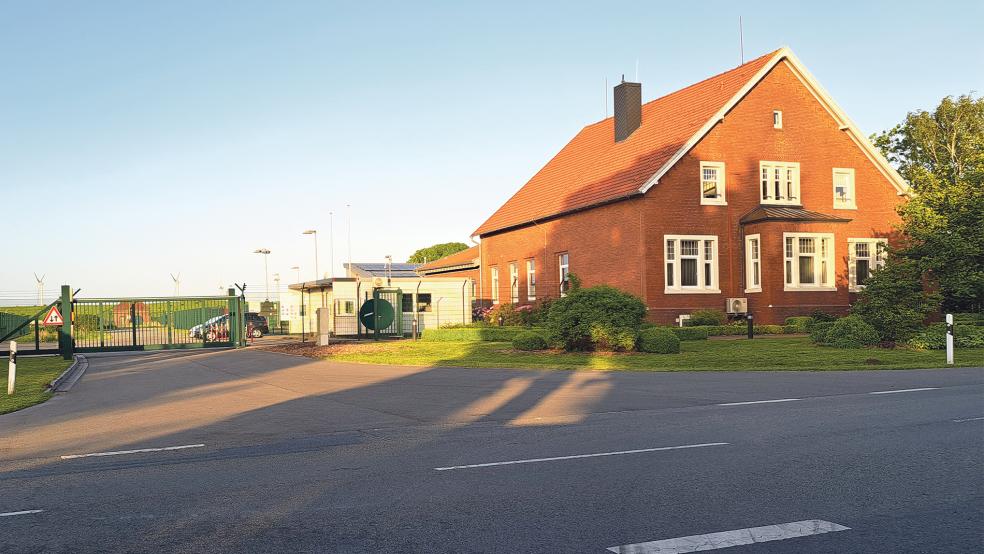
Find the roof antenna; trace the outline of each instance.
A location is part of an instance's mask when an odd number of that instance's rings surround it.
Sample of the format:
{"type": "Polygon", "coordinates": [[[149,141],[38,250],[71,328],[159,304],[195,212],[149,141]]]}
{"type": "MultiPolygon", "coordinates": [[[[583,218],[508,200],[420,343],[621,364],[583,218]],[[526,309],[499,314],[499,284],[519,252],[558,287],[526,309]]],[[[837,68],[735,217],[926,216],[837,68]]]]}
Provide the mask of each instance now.
{"type": "Polygon", "coordinates": [[[740,55],[740,65],[744,65],[743,46],[743,40],[742,19],[739,14],[739,33],[740,55]]]}

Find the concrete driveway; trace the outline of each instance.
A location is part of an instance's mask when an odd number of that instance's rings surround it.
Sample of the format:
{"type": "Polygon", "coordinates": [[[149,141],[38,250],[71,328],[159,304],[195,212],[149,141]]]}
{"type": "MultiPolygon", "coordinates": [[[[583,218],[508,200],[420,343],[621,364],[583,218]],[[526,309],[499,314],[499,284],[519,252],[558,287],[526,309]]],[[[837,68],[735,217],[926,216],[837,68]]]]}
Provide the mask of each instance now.
{"type": "Polygon", "coordinates": [[[968,551],[984,547],[980,530],[984,492],[984,369],[905,371],[740,373],[656,373],[441,369],[338,364],[248,349],[236,351],[194,351],[91,357],[89,371],[70,393],[33,408],[0,417],[0,552],[38,551],[539,552],[671,551],[694,541],[762,552],[968,551]],[[739,547],[747,537],[770,540],[739,547]]]}

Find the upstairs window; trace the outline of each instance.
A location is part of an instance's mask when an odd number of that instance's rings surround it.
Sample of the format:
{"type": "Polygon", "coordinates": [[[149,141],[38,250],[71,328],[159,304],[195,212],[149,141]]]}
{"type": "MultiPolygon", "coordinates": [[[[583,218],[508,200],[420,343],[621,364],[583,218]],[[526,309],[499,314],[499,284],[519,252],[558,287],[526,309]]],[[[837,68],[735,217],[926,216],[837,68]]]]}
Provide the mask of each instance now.
{"type": "Polygon", "coordinates": [[[773,110],[773,125],[775,129],[782,129],[783,125],[783,116],[782,111],[778,110],[773,110]]]}
{"type": "Polygon", "coordinates": [[[493,304],[499,304],[499,279],[498,270],[495,266],[490,269],[491,273],[491,297],[493,304]]]}
{"type": "Polygon", "coordinates": [[[569,287],[569,258],[568,253],[561,253],[558,257],[560,292],[560,296],[564,298],[569,287]]]}
{"type": "Polygon", "coordinates": [[[833,168],[833,207],[836,209],[856,209],[855,196],[855,174],[854,169],[848,168],[833,168]]]}
{"type": "Polygon", "coordinates": [[[527,292],[527,297],[530,302],[536,299],[536,279],[535,260],[531,259],[526,261],[527,292]]]}
{"type": "Polygon", "coordinates": [[[856,292],[863,289],[866,281],[874,270],[883,266],[885,262],[885,248],[887,244],[886,239],[860,238],[856,239],[848,239],[849,255],[849,285],[851,291],[856,292]]]}
{"type": "Polygon", "coordinates": [[[833,234],[809,233],[783,233],[785,261],[784,267],[785,279],[785,290],[835,290],[834,277],[834,261],[833,234]]]}
{"type": "Polygon", "coordinates": [[[699,236],[665,235],[664,259],[666,264],[665,283],[664,293],[719,293],[717,240],[716,236],[699,236]]]}
{"type": "Polygon", "coordinates": [[[726,204],[725,195],[725,164],[721,162],[702,162],[700,164],[701,205],[722,205],[726,204]]]}
{"type": "Polygon", "coordinates": [[[510,302],[515,304],[519,302],[519,278],[518,267],[516,263],[509,263],[510,277],[510,302]]]}
{"type": "Polygon", "coordinates": [[[761,203],[768,204],[798,205],[801,203],[800,196],[800,168],[798,162],[774,162],[760,161],[760,185],[761,203]]]}

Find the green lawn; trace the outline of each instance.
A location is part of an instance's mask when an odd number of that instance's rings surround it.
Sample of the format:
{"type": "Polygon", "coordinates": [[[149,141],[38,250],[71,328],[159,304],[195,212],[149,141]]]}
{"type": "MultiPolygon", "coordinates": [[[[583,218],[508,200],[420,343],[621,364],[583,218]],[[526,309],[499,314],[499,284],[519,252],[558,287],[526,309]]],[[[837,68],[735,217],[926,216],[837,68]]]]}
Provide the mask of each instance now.
{"type": "MultiPolygon", "coordinates": [[[[609,369],[653,371],[732,370],[742,371],[761,370],[847,370],[929,368],[945,366],[945,353],[941,351],[918,351],[899,349],[842,349],[815,346],[805,337],[779,337],[748,340],[711,340],[682,342],[682,353],[667,355],[628,353],[618,354],[604,353],[522,352],[513,350],[508,342],[451,342],[403,341],[361,345],[343,348],[329,355],[330,359],[364,363],[433,366],[522,368],[541,369],[609,369]]],[[[955,360],[957,366],[984,366],[984,349],[963,349],[956,352],[955,360]]]]}
{"type": "Polygon", "coordinates": [[[67,361],[55,356],[45,356],[43,357],[19,357],[17,367],[16,389],[13,396],[7,396],[8,358],[0,356],[0,414],[12,412],[45,401],[52,396],[45,387],[71,365],[72,361],[67,361]]]}

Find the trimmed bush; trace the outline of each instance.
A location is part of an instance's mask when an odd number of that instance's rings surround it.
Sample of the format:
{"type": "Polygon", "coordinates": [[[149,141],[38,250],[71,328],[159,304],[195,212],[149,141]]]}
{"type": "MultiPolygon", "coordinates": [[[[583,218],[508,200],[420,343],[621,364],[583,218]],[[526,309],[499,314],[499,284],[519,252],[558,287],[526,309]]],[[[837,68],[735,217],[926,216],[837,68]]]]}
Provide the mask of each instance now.
{"type": "MultiPolygon", "coordinates": [[[[910,347],[921,350],[941,350],[946,348],[946,323],[936,323],[927,327],[908,340],[906,344],[910,347]]],[[[984,327],[957,324],[954,328],[954,346],[961,348],[984,348],[984,327]]]]}
{"type": "Polygon", "coordinates": [[[711,309],[704,309],[700,310],[697,310],[690,314],[690,318],[683,323],[687,326],[714,326],[723,325],[727,320],[726,316],[722,311],[711,309]]]}
{"type": "Polygon", "coordinates": [[[543,350],[547,348],[548,344],[545,338],[539,333],[532,331],[524,331],[519,333],[513,338],[512,343],[513,348],[517,350],[530,351],[543,350]]]}
{"type": "Polygon", "coordinates": [[[825,340],[831,346],[839,348],[858,348],[875,344],[881,340],[878,331],[871,325],[858,316],[848,316],[835,321],[826,334],[825,340]]]}
{"type": "Polygon", "coordinates": [[[830,321],[818,321],[811,326],[810,333],[810,338],[813,343],[820,345],[827,345],[827,334],[832,327],[834,322],[830,321]]]}
{"type": "Polygon", "coordinates": [[[833,322],[837,320],[837,316],[818,309],[812,312],[811,316],[814,322],[833,322]]]}
{"type": "Polygon", "coordinates": [[[807,333],[815,320],[811,317],[807,316],[794,316],[786,319],[785,322],[786,326],[792,328],[797,329],[790,332],[807,333]]]}
{"type": "Polygon", "coordinates": [[[641,326],[646,313],[646,307],[639,298],[610,286],[603,285],[587,288],[573,285],[567,296],[553,301],[549,307],[548,325],[551,335],[567,350],[591,350],[597,347],[619,347],[630,334],[633,338],[641,326]],[[595,339],[604,340],[604,344],[598,344],[595,339]]]}
{"type": "Polygon", "coordinates": [[[650,353],[664,354],[679,353],[681,341],[670,329],[661,327],[650,327],[640,331],[637,341],[636,347],[638,351],[650,353]]]}
{"type": "Polygon", "coordinates": [[[667,328],[682,341],[701,340],[706,340],[709,335],[707,329],[699,327],[671,327],[667,328]]]}
{"type": "Polygon", "coordinates": [[[873,273],[868,279],[851,308],[851,314],[858,316],[874,327],[883,341],[904,342],[922,330],[925,319],[939,308],[942,299],[938,293],[924,291],[923,268],[913,261],[890,256],[885,266],[873,273]]]}

